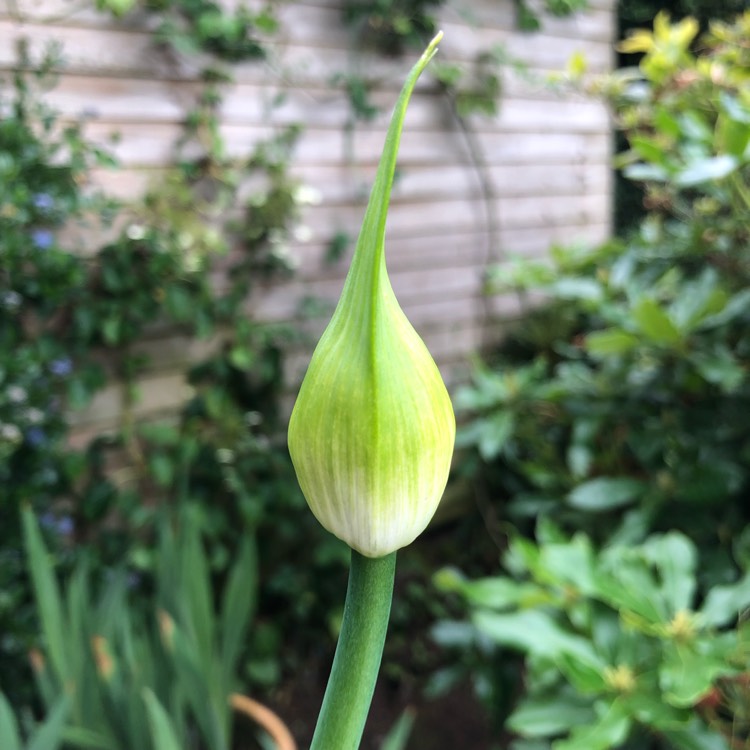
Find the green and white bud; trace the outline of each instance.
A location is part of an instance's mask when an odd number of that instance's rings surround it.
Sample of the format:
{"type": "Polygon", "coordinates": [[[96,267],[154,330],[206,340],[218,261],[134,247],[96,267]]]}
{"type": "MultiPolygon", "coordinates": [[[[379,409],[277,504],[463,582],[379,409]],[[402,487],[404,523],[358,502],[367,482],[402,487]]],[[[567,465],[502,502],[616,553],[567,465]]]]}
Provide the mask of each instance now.
{"type": "Polygon", "coordinates": [[[382,557],[410,543],[423,531],[433,516],[447,483],[455,437],[455,419],[450,399],[437,367],[427,349],[398,304],[387,275],[384,251],[386,217],[406,108],[417,79],[435,52],[439,33],[412,70],[397,102],[353,259],[337,308],[314,353],[291,416],[288,439],[290,452],[300,485],[314,516],[327,529],[366,557],[382,557]]]}

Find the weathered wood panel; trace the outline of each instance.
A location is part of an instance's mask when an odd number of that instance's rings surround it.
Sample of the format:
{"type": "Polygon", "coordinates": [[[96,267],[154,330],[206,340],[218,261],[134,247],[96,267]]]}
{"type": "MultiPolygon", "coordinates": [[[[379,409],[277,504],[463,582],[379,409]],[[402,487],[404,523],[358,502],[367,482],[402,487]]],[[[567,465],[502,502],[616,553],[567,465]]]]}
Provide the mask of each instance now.
{"type": "MultiPolygon", "coordinates": [[[[470,7],[442,9],[441,60],[470,64],[480,50],[502,44],[507,56],[525,62],[526,75],[505,71],[498,117],[469,117],[470,141],[457,123],[448,102],[428,73],[421,81],[407,116],[388,230],[388,262],[393,284],[403,306],[450,380],[464,376],[469,355],[499,329],[486,317],[513,317],[522,312],[517,297],[483,299],[482,286],[487,264],[516,255],[541,258],[553,242],[601,241],[610,233],[610,125],[605,107],[578,95],[551,90],[544,82],[548,72],[563,68],[573,53],[584,53],[592,72],[608,70],[612,62],[613,0],[592,0],[590,10],[566,19],[545,17],[540,34],[517,33],[511,0],[474,0],[470,7]]],[[[312,296],[334,303],[341,288],[347,262],[326,263],[327,242],[341,230],[355,238],[379,156],[390,111],[410,59],[388,59],[351,50],[351,34],[342,24],[339,0],[305,0],[280,6],[281,32],[270,40],[268,61],[238,66],[221,108],[222,128],[230,156],[246,156],[260,140],[295,122],[305,126],[295,151],[293,174],[317,199],[302,210],[304,230],[288,249],[299,265],[295,279],[266,289],[248,301],[248,313],[272,322],[293,319],[301,298],[312,296]],[[333,75],[344,72],[361,75],[376,83],[371,100],[382,111],[373,121],[346,131],[352,115],[343,92],[330,85],[333,75]]],[[[93,181],[120,198],[133,199],[159,180],[173,156],[175,142],[198,91],[196,76],[203,62],[164,56],[139,16],[117,21],[73,0],[0,0],[0,70],[15,64],[14,40],[24,35],[38,53],[50,42],[62,43],[65,65],[58,86],[48,93],[49,102],[70,119],[87,115],[86,134],[103,145],[117,132],[120,140],[109,147],[123,165],[120,171],[96,170],[93,181]]],[[[142,383],[138,417],[167,413],[188,393],[178,374],[185,362],[205,354],[216,342],[192,342],[176,336],[166,342],[158,337],[141,345],[153,361],[142,383]]],[[[77,416],[82,425],[107,425],[117,418],[122,406],[116,388],[102,392],[88,412],[77,416]]],[[[290,383],[300,376],[309,353],[299,352],[288,365],[290,383]]]]}

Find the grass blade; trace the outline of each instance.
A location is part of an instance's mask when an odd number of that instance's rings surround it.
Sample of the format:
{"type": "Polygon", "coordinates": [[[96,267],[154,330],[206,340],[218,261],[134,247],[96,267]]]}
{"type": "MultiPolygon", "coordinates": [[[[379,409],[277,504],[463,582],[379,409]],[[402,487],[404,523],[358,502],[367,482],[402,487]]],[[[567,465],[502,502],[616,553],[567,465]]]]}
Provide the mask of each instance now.
{"type": "Polygon", "coordinates": [[[56,704],[42,725],[37,728],[34,734],[30,739],[27,745],[27,750],[56,750],[60,747],[63,737],[63,732],[68,715],[69,709],[69,701],[65,696],[56,703],[56,704]]]}
{"type": "Polygon", "coordinates": [[[44,640],[49,660],[61,684],[66,684],[68,676],[68,662],[64,635],[67,631],[64,620],[60,593],[50,556],[45,546],[33,512],[29,505],[25,505],[22,511],[22,517],[25,543],[36,603],[39,612],[44,640]]]}
{"type": "Polygon", "coordinates": [[[228,693],[235,689],[231,682],[235,675],[237,662],[252,617],[256,606],[258,578],[257,553],[254,534],[244,538],[236,561],[233,566],[227,581],[222,599],[221,616],[221,656],[222,678],[228,693]]]}
{"type": "Polygon", "coordinates": [[[21,745],[21,739],[17,722],[11,707],[4,695],[0,692],[0,747],[4,750],[22,750],[21,745]]]}
{"type": "Polygon", "coordinates": [[[395,724],[391,729],[381,745],[381,750],[405,750],[411,734],[415,719],[415,713],[413,709],[407,708],[401,715],[395,724]]]}
{"type": "Polygon", "coordinates": [[[152,747],[162,750],[183,750],[182,745],[172,721],[162,705],[150,689],[144,688],[142,696],[146,706],[151,732],[152,747]]]}

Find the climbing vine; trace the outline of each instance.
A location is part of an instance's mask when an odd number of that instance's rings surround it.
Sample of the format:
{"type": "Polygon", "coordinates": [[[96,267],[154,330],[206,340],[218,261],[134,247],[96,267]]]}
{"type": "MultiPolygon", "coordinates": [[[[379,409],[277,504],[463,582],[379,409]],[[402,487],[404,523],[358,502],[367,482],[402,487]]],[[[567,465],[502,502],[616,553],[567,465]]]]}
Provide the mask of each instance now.
{"type": "MultiPolygon", "coordinates": [[[[345,0],[342,11],[344,22],[352,29],[357,46],[372,49],[386,56],[400,55],[408,49],[421,49],[437,31],[437,14],[445,0],[345,0]]],[[[444,88],[455,100],[457,110],[463,117],[474,112],[491,116],[496,114],[501,91],[501,74],[504,67],[511,66],[517,70],[523,70],[523,62],[512,59],[500,45],[478,51],[471,66],[437,64],[436,75],[444,88]]],[[[343,87],[349,99],[355,118],[367,121],[373,119],[378,110],[370,103],[368,82],[360,77],[342,73],[336,80],[343,87]]],[[[542,16],[524,0],[514,0],[516,11],[516,26],[525,33],[542,29],[542,16]]],[[[565,17],[587,8],[588,0],[544,0],[543,11],[555,17],[565,17]]]]}

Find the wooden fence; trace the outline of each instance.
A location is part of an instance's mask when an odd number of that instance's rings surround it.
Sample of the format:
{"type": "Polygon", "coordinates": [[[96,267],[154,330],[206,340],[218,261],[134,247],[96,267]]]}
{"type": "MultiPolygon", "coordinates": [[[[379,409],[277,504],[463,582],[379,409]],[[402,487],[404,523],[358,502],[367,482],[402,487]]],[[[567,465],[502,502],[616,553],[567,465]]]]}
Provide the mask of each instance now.
{"type": "MultiPolygon", "coordinates": [[[[510,296],[488,300],[481,291],[486,267],[514,255],[542,256],[552,243],[578,240],[601,241],[609,235],[612,196],[610,123],[604,105],[577,94],[555,92],[541,82],[548,72],[564,69],[573,53],[584,54],[591,72],[604,72],[611,66],[614,29],[613,0],[591,0],[589,9],[566,19],[543,16],[541,32],[517,32],[513,0],[477,0],[465,5],[448,4],[439,13],[445,35],[439,54],[442,60],[470,64],[479,50],[502,44],[508,57],[523,61],[528,68],[521,75],[507,67],[497,117],[470,116],[467,131],[458,126],[445,97],[428,74],[422,79],[407,116],[388,230],[387,254],[393,287],[403,307],[451,383],[463,376],[469,356],[499,331],[496,320],[519,315],[518,301],[510,296]]],[[[295,155],[293,171],[319,198],[303,210],[302,230],[290,249],[300,265],[294,280],[269,287],[254,298],[249,313],[270,321],[291,319],[303,295],[336,300],[348,264],[327,265],[323,260],[333,233],[344,232],[355,238],[396,94],[412,58],[389,59],[353,49],[336,0],[295,0],[279,7],[280,25],[268,62],[237,65],[222,108],[222,128],[231,154],[247,154],[258,139],[289,123],[302,123],[303,130],[295,155]],[[372,97],[382,112],[374,121],[347,129],[352,114],[344,93],[330,82],[340,72],[361,74],[378,82],[372,97]],[[279,107],[268,104],[283,93],[279,107]]],[[[65,71],[47,99],[67,117],[92,116],[85,133],[104,144],[114,131],[121,137],[113,149],[124,167],[114,172],[97,171],[94,178],[109,192],[121,197],[138,196],[168,161],[196,88],[197,66],[168,62],[140,21],[116,20],[72,0],[0,0],[0,69],[14,66],[14,38],[25,36],[37,51],[53,40],[63,45],[65,71]]],[[[189,391],[180,374],[185,358],[196,356],[211,343],[174,339],[143,344],[155,359],[141,386],[140,416],[156,414],[179,405],[189,391]]],[[[116,418],[121,405],[115,388],[103,392],[80,420],[82,433],[116,418]]],[[[290,383],[299,378],[309,352],[291,360],[290,383]]]]}

